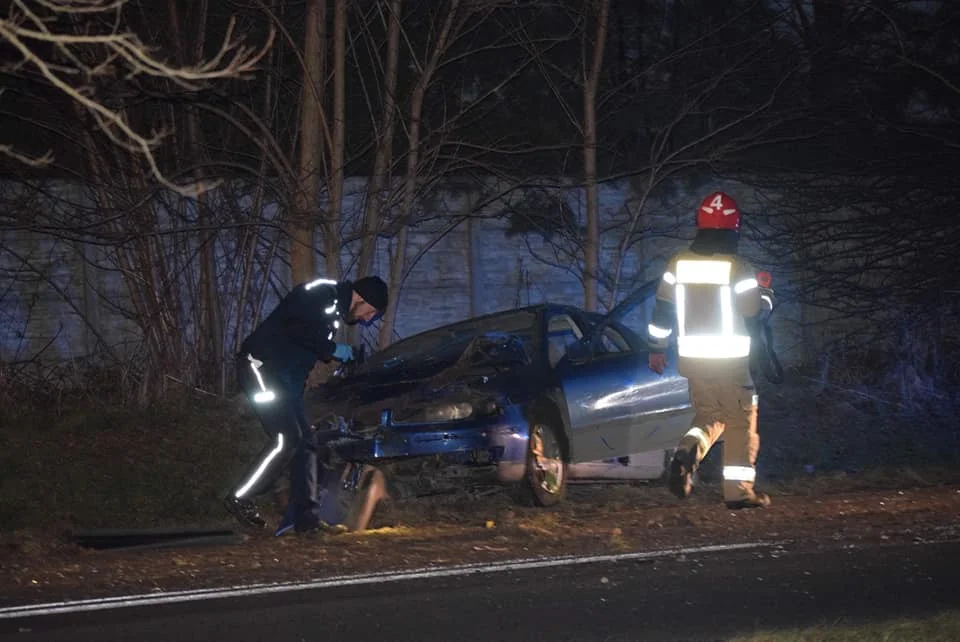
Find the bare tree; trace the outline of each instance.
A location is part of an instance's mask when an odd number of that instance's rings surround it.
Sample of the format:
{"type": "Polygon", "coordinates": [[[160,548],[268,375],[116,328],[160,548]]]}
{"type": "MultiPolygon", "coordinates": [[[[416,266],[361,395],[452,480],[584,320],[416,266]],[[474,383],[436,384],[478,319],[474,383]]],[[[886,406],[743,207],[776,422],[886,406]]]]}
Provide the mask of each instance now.
{"type": "MultiPolygon", "coordinates": [[[[235,22],[230,20],[222,45],[212,57],[181,66],[167,62],[127,28],[123,13],[130,0],[12,0],[8,15],[0,19],[0,38],[19,54],[19,60],[4,64],[3,71],[11,75],[36,76],[74,103],[94,120],[101,130],[114,144],[140,158],[146,163],[153,178],[162,185],[184,195],[195,195],[209,189],[210,184],[176,185],[166,177],[153,154],[168,131],[139,132],[120,111],[98,97],[97,87],[116,80],[146,77],[169,82],[183,90],[197,91],[215,80],[248,77],[272,45],[274,34],[272,30],[264,45],[257,49],[251,49],[234,36],[235,22]]],[[[0,145],[0,152],[30,166],[47,166],[54,160],[51,153],[38,156],[24,155],[9,145],[0,145]]]]}
{"type": "MultiPolygon", "coordinates": [[[[438,138],[425,155],[425,128],[423,122],[427,94],[440,68],[456,59],[464,59],[477,52],[471,49],[450,54],[454,44],[467,33],[478,30],[497,11],[508,4],[502,0],[451,0],[442,4],[444,8],[430,25],[431,32],[422,61],[413,59],[416,72],[407,107],[407,117],[404,123],[407,144],[404,175],[399,197],[398,212],[391,225],[395,231],[389,282],[391,296],[388,307],[380,326],[379,343],[382,348],[391,343],[401,287],[408,270],[407,246],[409,226],[416,222],[417,199],[445,174],[451,174],[470,166],[470,159],[459,157],[440,169],[433,165],[442,154],[446,140],[456,128],[457,124],[467,119],[471,109],[496,93],[516,76],[517,68],[506,70],[501,80],[471,104],[451,113],[442,110],[443,120],[432,132],[438,138]]],[[[461,154],[470,147],[458,141],[452,143],[461,154]]],[[[498,46],[486,42],[477,49],[498,46]]]]}
{"type": "Polygon", "coordinates": [[[382,102],[380,115],[374,126],[376,146],[373,165],[366,197],[363,224],[363,235],[357,269],[359,277],[369,275],[377,246],[377,236],[380,226],[381,214],[387,202],[386,188],[393,155],[394,133],[397,120],[397,91],[402,0],[390,0],[390,3],[378,3],[377,7],[382,22],[386,24],[386,46],[380,94],[382,102]]]}
{"type": "MultiPolygon", "coordinates": [[[[227,387],[224,370],[221,366],[221,358],[224,348],[223,328],[216,280],[215,227],[210,225],[210,210],[206,191],[197,194],[198,223],[202,227],[208,227],[212,230],[200,240],[199,261],[198,325],[197,350],[200,355],[200,362],[213,370],[201,378],[216,382],[217,390],[223,393],[227,387]]],[[[182,19],[176,3],[170,0],[168,6],[171,44],[181,65],[203,61],[206,42],[206,31],[208,15],[208,0],[200,0],[195,6],[198,17],[191,38],[183,33],[182,19]],[[188,42],[193,45],[191,51],[187,51],[188,42]]],[[[203,134],[199,109],[192,107],[186,110],[184,134],[185,150],[190,157],[198,161],[205,158],[203,134]]],[[[206,184],[205,172],[201,164],[194,167],[194,180],[197,185],[206,184]]]]}
{"type": "Polygon", "coordinates": [[[595,311],[598,303],[598,276],[600,245],[599,201],[597,179],[597,94],[599,86],[607,36],[610,4],[608,0],[585,0],[585,14],[596,13],[595,31],[589,65],[584,62],[583,87],[583,154],[584,182],[586,193],[586,231],[584,247],[584,286],[585,308],[589,311],[595,311]]]}
{"type": "MultiPolygon", "coordinates": [[[[693,176],[699,171],[719,170],[756,149],[794,136],[785,128],[797,115],[783,106],[792,91],[796,66],[778,39],[773,15],[748,15],[757,8],[719,10],[712,21],[694,18],[689,30],[677,25],[676,3],[666,1],[609,7],[593,4],[597,18],[588,22],[586,11],[567,11],[567,22],[576,26],[566,54],[537,58],[540,73],[565,120],[564,125],[580,139],[583,151],[582,179],[557,183],[556,192],[574,192],[585,197],[584,228],[560,216],[546,252],[535,252],[535,258],[576,275],[584,283],[585,307],[597,309],[600,289],[605,290],[604,304],[613,307],[623,287],[625,265],[639,243],[653,232],[644,221],[655,198],[676,176],[693,176]],[[600,226],[598,187],[604,183],[628,185],[631,193],[620,212],[600,226]],[[585,63],[586,42],[592,43],[593,64],[585,63]],[[663,23],[651,23],[649,15],[665,15],[663,23]],[[582,115],[577,117],[576,100],[584,100],[582,115]],[[600,263],[601,247],[612,245],[615,249],[603,252],[604,260],[600,263]],[[601,49],[612,38],[606,60],[601,49]],[[576,41],[578,57],[571,52],[576,41]],[[609,18],[603,12],[617,12],[609,18]]],[[[571,174],[563,165],[555,171],[571,174]]]]}
{"type": "Polygon", "coordinates": [[[438,65],[455,33],[455,28],[462,27],[464,16],[458,15],[460,0],[451,0],[446,12],[439,26],[436,41],[422,65],[418,65],[420,72],[412,92],[408,109],[407,132],[407,155],[406,170],[401,207],[402,222],[396,239],[389,280],[389,289],[393,293],[381,323],[379,342],[382,348],[391,343],[394,322],[397,310],[402,275],[406,264],[407,238],[408,231],[418,190],[418,178],[420,171],[421,120],[425,96],[438,65]]]}
{"type": "Polygon", "coordinates": [[[296,211],[292,214],[288,229],[291,246],[291,277],[294,283],[309,280],[315,274],[314,259],[314,241],[317,218],[316,214],[322,178],[322,141],[327,140],[323,105],[325,90],[326,58],[326,0],[308,0],[306,14],[303,56],[303,82],[301,92],[299,140],[299,183],[295,197],[296,211]]]}
{"type": "Polygon", "coordinates": [[[334,85],[333,106],[333,134],[330,147],[330,169],[328,210],[323,220],[325,233],[324,240],[326,259],[326,273],[332,278],[338,278],[340,271],[340,224],[344,191],[345,134],[346,129],[345,103],[347,11],[347,0],[335,0],[333,46],[333,81],[334,85]]]}

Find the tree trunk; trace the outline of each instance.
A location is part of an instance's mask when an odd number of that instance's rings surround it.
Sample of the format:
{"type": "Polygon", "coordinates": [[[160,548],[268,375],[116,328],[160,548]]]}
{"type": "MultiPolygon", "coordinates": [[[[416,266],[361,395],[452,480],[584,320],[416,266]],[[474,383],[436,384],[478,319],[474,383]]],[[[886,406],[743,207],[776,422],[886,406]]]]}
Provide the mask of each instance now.
{"type": "Polygon", "coordinates": [[[357,273],[360,278],[371,273],[377,248],[377,235],[380,225],[380,218],[386,200],[384,192],[389,175],[389,170],[392,159],[392,146],[396,120],[396,93],[399,53],[401,0],[391,0],[389,6],[387,44],[385,72],[382,89],[382,108],[372,175],[368,186],[360,253],[357,273]]]}
{"type": "Polygon", "coordinates": [[[584,284],[585,310],[596,311],[598,302],[598,274],[600,249],[599,226],[599,200],[597,180],[596,153],[597,138],[596,99],[608,26],[609,0],[588,0],[588,4],[596,5],[598,11],[592,62],[586,74],[584,86],[584,138],[583,145],[584,167],[584,181],[586,192],[586,237],[584,247],[584,284]]]}
{"type": "Polygon", "coordinates": [[[314,246],[316,213],[320,188],[321,148],[321,116],[324,92],[323,77],[325,69],[326,11],[325,0],[307,0],[306,24],[304,47],[304,65],[300,120],[299,187],[294,198],[295,210],[287,226],[290,243],[291,278],[293,285],[315,277],[314,246]]]}
{"type": "Polygon", "coordinates": [[[408,229],[411,222],[418,184],[421,120],[424,98],[439,61],[446,48],[452,29],[455,16],[460,4],[459,0],[452,0],[437,42],[426,63],[411,96],[408,127],[408,143],[409,147],[400,216],[400,228],[398,232],[395,253],[392,258],[389,285],[390,294],[387,309],[381,323],[379,335],[379,345],[382,350],[391,343],[403,274],[406,263],[406,253],[408,229]]]}
{"type": "Polygon", "coordinates": [[[344,170],[343,165],[345,129],[345,72],[347,7],[347,0],[335,0],[334,11],[333,83],[334,81],[332,143],[330,148],[331,160],[331,175],[329,181],[329,202],[325,219],[325,233],[324,238],[326,265],[326,278],[339,279],[340,267],[340,235],[339,231],[344,187],[344,170]]]}
{"type": "MultiPolygon", "coordinates": [[[[219,295],[216,279],[217,272],[215,251],[216,235],[215,226],[210,219],[207,192],[201,191],[196,198],[197,224],[202,231],[198,233],[199,286],[195,317],[197,331],[196,342],[198,374],[199,381],[189,382],[197,385],[212,384],[221,395],[226,389],[224,362],[224,344],[219,295]]],[[[181,29],[180,12],[175,2],[169,2],[170,35],[181,65],[195,65],[204,59],[205,40],[208,11],[208,0],[201,0],[193,6],[198,10],[194,16],[188,15],[188,22],[195,25],[191,36],[192,47],[188,47],[181,29]]],[[[201,161],[204,155],[203,136],[199,110],[195,107],[188,107],[185,114],[185,135],[182,140],[182,152],[197,165],[193,173],[197,185],[203,185],[205,176],[201,161]]]]}

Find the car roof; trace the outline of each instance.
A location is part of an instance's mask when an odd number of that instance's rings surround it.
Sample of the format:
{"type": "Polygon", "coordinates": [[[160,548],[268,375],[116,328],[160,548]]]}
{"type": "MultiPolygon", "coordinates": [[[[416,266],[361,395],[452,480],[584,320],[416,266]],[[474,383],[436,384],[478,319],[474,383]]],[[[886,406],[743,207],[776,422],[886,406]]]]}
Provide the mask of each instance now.
{"type": "Polygon", "coordinates": [[[581,315],[585,312],[580,308],[570,305],[546,302],[515,308],[511,308],[468,318],[436,326],[405,337],[393,343],[393,345],[433,332],[446,328],[455,327],[462,324],[477,322],[481,322],[499,317],[522,312],[530,312],[536,314],[548,311],[561,311],[581,315]]]}
{"type": "Polygon", "coordinates": [[[450,323],[443,326],[438,326],[435,329],[457,324],[477,321],[481,321],[520,312],[529,312],[538,313],[546,311],[558,311],[573,312],[579,315],[584,314],[584,310],[576,306],[566,304],[562,304],[547,302],[536,304],[521,307],[502,310],[450,323]]]}

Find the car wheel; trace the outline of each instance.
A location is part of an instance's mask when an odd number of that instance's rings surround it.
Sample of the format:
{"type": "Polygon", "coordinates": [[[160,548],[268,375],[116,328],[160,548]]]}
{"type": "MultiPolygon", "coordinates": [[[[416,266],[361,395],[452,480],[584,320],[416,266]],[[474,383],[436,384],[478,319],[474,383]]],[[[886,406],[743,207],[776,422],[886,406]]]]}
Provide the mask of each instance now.
{"type": "Polygon", "coordinates": [[[526,468],[524,484],[529,495],[535,505],[547,507],[554,505],[561,501],[565,494],[567,478],[567,466],[561,441],[555,428],[543,423],[532,423],[528,442],[526,468]]]}

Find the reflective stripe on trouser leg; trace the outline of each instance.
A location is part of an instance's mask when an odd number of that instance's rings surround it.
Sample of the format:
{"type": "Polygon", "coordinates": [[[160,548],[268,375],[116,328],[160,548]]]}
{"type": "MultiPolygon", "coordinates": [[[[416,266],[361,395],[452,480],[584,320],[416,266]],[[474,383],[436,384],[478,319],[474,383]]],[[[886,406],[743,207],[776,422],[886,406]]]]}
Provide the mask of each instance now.
{"type": "Polygon", "coordinates": [[[755,468],[750,466],[725,465],[723,468],[723,476],[725,481],[738,482],[749,482],[751,483],[755,481],[755,468]]]}
{"type": "Polygon", "coordinates": [[[260,370],[264,363],[256,358],[251,354],[247,354],[247,358],[250,364],[251,370],[254,375],[260,390],[252,395],[251,399],[256,403],[268,403],[276,400],[276,394],[271,390],[267,388],[260,370]]]}
{"type": "Polygon", "coordinates": [[[695,449],[697,463],[704,458],[712,445],[710,435],[700,427],[694,426],[681,439],[679,447],[684,450],[692,448],[695,449]]]}
{"type": "Polygon", "coordinates": [[[276,436],[276,444],[273,448],[262,453],[260,458],[258,458],[260,462],[236,492],[236,497],[241,498],[249,492],[257,483],[263,479],[271,463],[277,460],[284,448],[284,435],[281,433],[276,436]]]}
{"type": "Polygon", "coordinates": [[[737,387],[731,390],[731,395],[737,395],[731,402],[731,406],[738,409],[730,413],[725,433],[725,444],[723,452],[723,493],[725,501],[736,501],[753,497],[755,493],[754,488],[756,477],[755,465],[759,447],[759,437],[757,431],[757,397],[752,391],[737,387]]]}
{"type": "Polygon", "coordinates": [[[246,365],[238,370],[238,382],[252,403],[252,408],[260,420],[268,438],[267,442],[242,475],[240,483],[234,486],[234,493],[236,497],[252,498],[269,491],[280,476],[302,439],[303,431],[300,419],[302,401],[283,380],[270,375],[259,368],[251,368],[246,365]],[[256,394],[263,391],[263,387],[277,391],[274,401],[266,403],[255,403],[256,394]]]}

